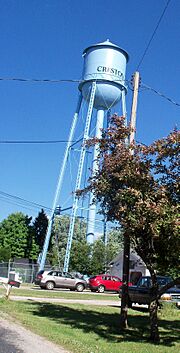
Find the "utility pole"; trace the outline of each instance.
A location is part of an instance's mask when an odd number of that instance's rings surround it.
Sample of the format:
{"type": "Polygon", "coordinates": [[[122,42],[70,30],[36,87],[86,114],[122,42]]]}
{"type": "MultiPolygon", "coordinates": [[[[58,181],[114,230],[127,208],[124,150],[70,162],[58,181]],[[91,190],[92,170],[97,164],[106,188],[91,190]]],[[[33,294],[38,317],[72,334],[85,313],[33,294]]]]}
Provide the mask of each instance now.
{"type": "Polygon", "coordinates": [[[105,274],[107,270],[107,246],[108,242],[107,231],[107,217],[105,212],[104,211],[103,227],[103,238],[105,249],[105,256],[104,261],[105,259],[104,263],[105,265],[104,270],[105,268],[105,274]]]}
{"type": "MultiPolygon", "coordinates": [[[[135,139],[135,135],[136,121],[137,103],[138,98],[139,84],[140,79],[139,72],[135,72],[135,74],[133,76],[133,97],[131,113],[130,124],[130,126],[132,130],[130,133],[129,143],[131,144],[135,139]]],[[[132,149],[132,154],[134,154],[134,152],[132,149]]]]}
{"type": "MultiPolygon", "coordinates": [[[[127,328],[128,326],[127,320],[128,302],[128,293],[129,271],[130,249],[130,239],[129,234],[125,233],[124,236],[124,243],[123,264],[123,279],[122,292],[121,307],[120,324],[122,328],[127,328]]],[[[129,138],[129,144],[131,144],[135,139],[136,116],[137,107],[137,103],[139,86],[139,81],[140,79],[139,72],[135,72],[133,76],[133,98],[132,102],[131,113],[130,124],[131,130],[129,138]]],[[[131,152],[132,156],[134,154],[134,150],[132,148],[131,152]]]]}

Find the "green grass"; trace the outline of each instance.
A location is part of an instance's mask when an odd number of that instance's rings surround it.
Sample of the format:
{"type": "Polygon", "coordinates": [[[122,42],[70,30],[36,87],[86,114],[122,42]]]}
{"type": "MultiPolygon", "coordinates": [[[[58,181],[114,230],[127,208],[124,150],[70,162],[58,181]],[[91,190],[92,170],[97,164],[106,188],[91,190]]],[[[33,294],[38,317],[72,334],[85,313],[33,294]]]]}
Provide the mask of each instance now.
{"type": "MultiPolygon", "coordinates": [[[[118,294],[112,294],[102,293],[104,294],[97,293],[97,294],[89,292],[83,292],[79,293],[74,291],[72,292],[68,290],[64,291],[59,291],[51,290],[53,291],[43,290],[38,287],[32,286],[29,289],[21,287],[19,288],[12,288],[10,295],[25,296],[37,297],[41,298],[43,297],[50,298],[54,298],[75,299],[83,299],[87,300],[91,299],[96,300],[111,300],[119,302],[119,299],[118,294]]],[[[5,295],[6,291],[5,289],[1,287],[0,291],[0,295],[5,295]]]]}
{"type": "Polygon", "coordinates": [[[179,317],[178,319],[179,311],[175,306],[167,306],[166,304],[159,314],[159,324],[161,340],[159,345],[150,344],[148,340],[149,334],[149,323],[148,312],[145,310],[129,310],[129,329],[125,331],[119,331],[119,308],[115,306],[113,307],[100,307],[75,304],[60,304],[29,302],[18,302],[2,299],[0,301],[0,311],[9,315],[14,319],[20,322],[31,330],[62,346],[73,353],[115,353],[119,352],[126,353],[179,353],[180,347],[178,341],[180,326],[179,317]]]}

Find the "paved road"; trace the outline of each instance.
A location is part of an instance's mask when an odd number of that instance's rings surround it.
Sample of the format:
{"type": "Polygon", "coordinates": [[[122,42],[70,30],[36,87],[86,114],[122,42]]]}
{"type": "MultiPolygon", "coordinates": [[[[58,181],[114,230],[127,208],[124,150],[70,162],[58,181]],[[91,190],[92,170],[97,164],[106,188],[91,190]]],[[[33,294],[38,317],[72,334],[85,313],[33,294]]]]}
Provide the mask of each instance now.
{"type": "Polygon", "coordinates": [[[73,299],[55,298],[44,298],[28,296],[15,296],[11,295],[10,298],[12,300],[19,301],[26,300],[40,302],[62,303],[79,304],[93,305],[100,306],[120,306],[120,299],[119,301],[111,300],[105,300],[89,299],[73,299]]]}
{"type": "Polygon", "coordinates": [[[13,322],[1,317],[0,320],[0,338],[1,342],[0,347],[0,353],[70,353],[62,348],[33,333],[25,328],[19,324],[13,322]]]}
{"type": "Polygon", "coordinates": [[[0,335],[1,339],[0,349],[0,353],[23,353],[23,350],[19,349],[17,345],[15,344],[16,340],[16,335],[12,332],[14,331],[9,330],[6,324],[5,320],[0,319],[0,335]]]}
{"type": "MultiPolygon", "coordinates": [[[[81,304],[87,305],[104,306],[108,306],[119,307],[121,306],[121,302],[119,298],[119,300],[105,300],[107,299],[101,300],[93,299],[93,297],[92,295],[92,299],[75,299],[55,298],[40,297],[26,296],[17,296],[11,295],[10,298],[11,300],[18,301],[30,301],[41,302],[58,303],[81,304]]],[[[148,308],[148,305],[143,305],[133,304],[133,308],[148,308]]],[[[3,297],[1,294],[0,297],[3,297]]]]}

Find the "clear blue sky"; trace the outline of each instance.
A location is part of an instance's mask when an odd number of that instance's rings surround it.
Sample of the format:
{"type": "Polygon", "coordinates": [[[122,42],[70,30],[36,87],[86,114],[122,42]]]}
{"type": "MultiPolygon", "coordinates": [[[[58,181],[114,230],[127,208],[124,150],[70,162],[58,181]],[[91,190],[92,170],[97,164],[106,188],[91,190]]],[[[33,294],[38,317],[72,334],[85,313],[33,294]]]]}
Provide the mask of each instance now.
{"type": "MultiPolygon", "coordinates": [[[[120,0],[33,0],[29,1],[17,0],[0,0],[0,78],[11,77],[49,79],[80,79],[83,66],[82,52],[89,45],[108,39],[128,51],[130,58],[127,68],[127,77],[129,81],[136,68],[161,14],[168,0],[128,0],[124,1],[120,0]]],[[[33,83],[6,81],[0,81],[0,141],[11,140],[67,140],[68,135],[76,105],[78,94],[78,83],[33,83]]],[[[0,191],[14,195],[47,206],[51,208],[56,187],[57,179],[65,148],[65,144],[34,145],[0,144],[0,191]]],[[[171,0],[166,12],[139,70],[143,83],[163,93],[175,101],[180,103],[180,46],[179,42],[180,24],[179,18],[180,10],[180,0],[171,0]]],[[[180,108],[149,90],[140,89],[137,119],[137,140],[148,143],[156,139],[167,135],[178,123],[180,108]]],[[[34,208],[26,209],[16,205],[17,201],[5,198],[0,193],[0,220],[4,219],[9,214],[16,211],[21,211],[36,217],[38,210],[34,208]]],[[[132,94],[129,90],[127,97],[127,110],[130,115],[132,94]]],[[[63,192],[67,191],[65,185],[63,192]]]]}

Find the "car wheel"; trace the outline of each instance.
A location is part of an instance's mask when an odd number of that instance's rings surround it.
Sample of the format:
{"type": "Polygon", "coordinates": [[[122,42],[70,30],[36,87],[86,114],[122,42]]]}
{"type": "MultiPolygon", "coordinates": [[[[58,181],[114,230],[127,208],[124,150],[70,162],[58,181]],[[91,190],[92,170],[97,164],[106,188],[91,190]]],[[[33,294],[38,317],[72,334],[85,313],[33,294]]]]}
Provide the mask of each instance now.
{"type": "Polygon", "coordinates": [[[84,289],[84,285],[80,283],[76,285],[76,289],[78,292],[82,292],[84,289]]]}
{"type": "Polygon", "coordinates": [[[101,293],[103,293],[105,291],[105,287],[102,285],[101,284],[98,288],[98,292],[101,293]]]}
{"type": "Polygon", "coordinates": [[[55,286],[54,283],[55,282],[50,281],[46,283],[46,289],[51,290],[53,290],[55,286]]]}

